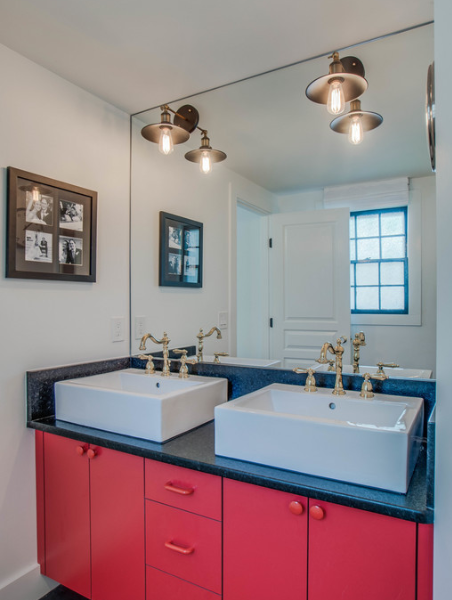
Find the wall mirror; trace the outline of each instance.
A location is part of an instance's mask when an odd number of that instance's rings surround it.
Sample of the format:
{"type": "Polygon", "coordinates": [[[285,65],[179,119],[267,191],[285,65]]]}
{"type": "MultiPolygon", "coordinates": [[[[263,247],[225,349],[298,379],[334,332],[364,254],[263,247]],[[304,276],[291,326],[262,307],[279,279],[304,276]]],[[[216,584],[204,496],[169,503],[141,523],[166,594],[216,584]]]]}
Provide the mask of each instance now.
{"type": "MultiPolygon", "coordinates": [[[[201,146],[201,133],[197,130],[169,156],[160,155],[158,145],[145,140],[140,132],[144,126],[161,121],[158,106],[132,116],[131,128],[131,354],[138,353],[139,338],[147,331],[158,337],[167,330],[172,347],[195,344],[200,327],[206,332],[221,322],[222,340],[212,336],[204,341],[204,355],[227,351],[232,356],[282,360],[281,366],[288,369],[298,363],[305,367],[318,356],[321,344],[312,344],[301,360],[279,356],[275,346],[278,324],[268,327],[273,307],[270,291],[275,287],[269,279],[268,236],[270,215],[325,210],[325,189],[352,185],[405,179],[409,186],[409,197],[419,209],[411,224],[416,256],[421,275],[417,284],[418,322],[371,324],[352,321],[343,335],[352,336],[363,329],[367,345],[361,349],[361,364],[372,365],[379,361],[396,362],[405,368],[435,369],[436,289],[435,222],[435,182],[430,163],[425,120],[427,71],[433,60],[433,24],[426,25],[340,50],[340,56],[357,56],[363,63],[369,88],[361,97],[362,109],[382,114],[384,121],[377,129],[367,132],[359,147],[349,143],[346,135],[333,132],[329,126],[332,119],[325,107],[307,100],[304,89],[312,80],[327,73],[330,60],[325,55],[190,97],[167,102],[173,110],[190,103],[199,111],[199,125],[208,132],[212,147],[226,152],[227,160],[214,166],[211,174],[202,176],[197,165],[184,159],[185,153],[201,146]],[[204,275],[202,288],[186,290],[158,287],[159,212],[163,210],[204,224],[204,275]],[[242,267],[247,260],[252,266],[243,277],[242,267]]],[[[316,256],[299,256],[306,270],[306,280],[314,289],[323,276],[316,268],[316,256]]],[[[285,336],[281,346],[290,346],[290,336],[285,336]]],[[[293,296],[285,299],[286,305],[297,301],[293,296]]],[[[341,262],[348,274],[348,257],[341,262]]],[[[325,342],[331,337],[325,330],[325,342]]],[[[348,343],[348,361],[352,349],[348,343]]]]}

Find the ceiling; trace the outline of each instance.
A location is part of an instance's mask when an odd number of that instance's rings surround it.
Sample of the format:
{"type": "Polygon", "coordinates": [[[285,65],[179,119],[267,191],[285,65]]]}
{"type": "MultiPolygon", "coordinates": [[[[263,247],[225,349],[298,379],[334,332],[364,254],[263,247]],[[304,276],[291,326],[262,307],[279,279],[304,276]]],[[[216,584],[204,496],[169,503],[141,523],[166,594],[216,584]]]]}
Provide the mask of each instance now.
{"type": "Polygon", "coordinates": [[[311,2],[295,0],[175,0],[167,3],[154,0],[0,0],[0,43],[131,114],[153,106],[307,58],[323,54],[342,47],[431,20],[433,16],[433,0],[343,0],[339,3],[326,0],[311,2]]]}

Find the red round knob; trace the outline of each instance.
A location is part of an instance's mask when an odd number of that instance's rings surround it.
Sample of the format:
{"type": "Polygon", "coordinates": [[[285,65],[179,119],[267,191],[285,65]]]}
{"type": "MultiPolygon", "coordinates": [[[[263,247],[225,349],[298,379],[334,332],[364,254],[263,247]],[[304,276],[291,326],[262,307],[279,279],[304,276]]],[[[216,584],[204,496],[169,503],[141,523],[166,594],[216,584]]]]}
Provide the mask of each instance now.
{"type": "Polygon", "coordinates": [[[318,520],[322,520],[324,518],[325,514],[324,515],[324,510],[319,506],[313,505],[310,509],[310,516],[314,519],[318,520]]]}
{"type": "Polygon", "coordinates": [[[289,509],[292,514],[296,515],[300,515],[302,514],[304,510],[303,506],[300,502],[296,501],[291,501],[289,505],[289,509]]]}
{"type": "Polygon", "coordinates": [[[76,453],[80,455],[83,455],[85,451],[85,448],[82,446],[77,446],[76,449],[76,453]]]}
{"type": "Polygon", "coordinates": [[[88,458],[90,459],[94,459],[96,455],[97,454],[95,450],[91,449],[90,448],[87,452],[88,458]]]}

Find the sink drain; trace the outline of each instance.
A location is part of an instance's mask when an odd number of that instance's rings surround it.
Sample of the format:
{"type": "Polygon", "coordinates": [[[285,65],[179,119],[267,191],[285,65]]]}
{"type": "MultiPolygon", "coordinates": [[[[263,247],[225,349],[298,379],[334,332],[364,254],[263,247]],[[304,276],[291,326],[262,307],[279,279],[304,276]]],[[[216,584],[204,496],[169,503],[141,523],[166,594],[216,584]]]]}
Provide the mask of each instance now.
{"type": "Polygon", "coordinates": [[[336,408],[336,404],[333,402],[332,401],[329,405],[329,408],[333,410],[336,408]]]}

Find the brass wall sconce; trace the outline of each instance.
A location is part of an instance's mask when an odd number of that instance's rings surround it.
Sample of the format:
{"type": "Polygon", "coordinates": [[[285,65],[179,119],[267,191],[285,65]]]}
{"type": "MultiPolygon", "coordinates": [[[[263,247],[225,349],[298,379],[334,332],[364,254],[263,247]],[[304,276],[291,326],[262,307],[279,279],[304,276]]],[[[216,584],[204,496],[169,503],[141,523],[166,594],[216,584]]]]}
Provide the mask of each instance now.
{"type": "Polygon", "coordinates": [[[149,141],[159,144],[159,151],[165,155],[172,153],[174,146],[185,142],[190,138],[190,134],[196,129],[200,130],[202,135],[200,148],[186,153],[185,157],[188,161],[199,163],[201,172],[206,175],[212,171],[212,164],[225,160],[227,156],[223,151],[213,149],[210,145],[210,141],[207,135],[207,131],[198,126],[199,120],[199,114],[196,108],[190,105],[185,105],[181,107],[176,111],[172,110],[167,104],[160,107],[162,111],[160,123],[153,124],[145,126],[141,131],[142,136],[149,141]],[[172,123],[170,112],[174,114],[174,118],[172,123]]]}
{"type": "Polygon", "coordinates": [[[365,131],[371,130],[379,126],[383,121],[383,117],[378,113],[361,110],[361,104],[360,100],[353,100],[350,104],[350,111],[346,114],[336,118],[330,124],[331,129],[336,132],[348,134],[348,138],[351,144],[357,145],[361,143],[363,139],[365,131]]]}
{"type": "Polygon", "coordinates": [[[346,103],[359,97],[367,90],[368,83],[364,76],[364,68],[362,62],[354,56],[346,57],[340,60],[338,51],[327,58],[333,58],[333,62],[329,66],[329,73],[316,79],[309,84],[306,89],[306,96],[312,101],[321,104],[326,104],[328,112],[335,115],[338,115],[344,112],[346,103]]]}

